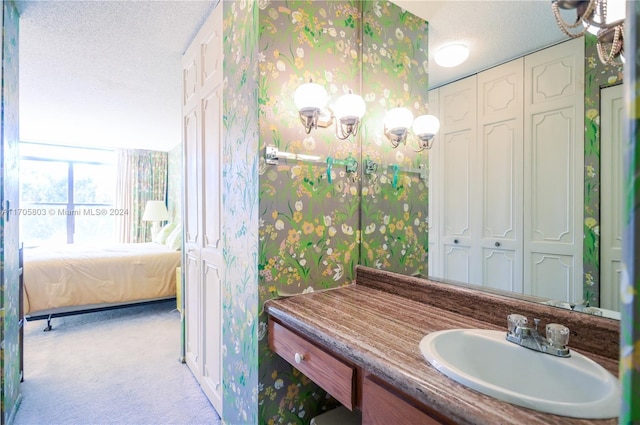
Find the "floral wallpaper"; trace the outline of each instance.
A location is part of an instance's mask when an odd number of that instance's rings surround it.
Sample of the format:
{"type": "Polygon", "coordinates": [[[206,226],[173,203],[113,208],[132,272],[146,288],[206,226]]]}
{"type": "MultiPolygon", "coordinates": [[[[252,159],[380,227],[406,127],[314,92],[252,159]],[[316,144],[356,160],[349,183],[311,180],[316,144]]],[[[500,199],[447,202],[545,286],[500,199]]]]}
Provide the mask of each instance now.
{"type": "Polygon", "coordinates": [[[222,1],[224,46],[223,131],[223,237],[225,272],[223,287],[223,410],[222,415],[224,423],[236,425],[261,423],[258,419],[258,274],[258,151],[258,11],[257,4],[252,1],[222,1]]]}
{"type": "MultiPolygon", "coordinates": [[[[306,135],[293,101],[294,92],[299,85],[310,80],[325,87],[330,97],[330,105],[341,95],[352,91],[360,95],[360,32],[362,17],[359,2],[337,1],[260,2],[259,23],[261,30],[258,49],[259,70],[260,152],[264,153],[267,146],[274,146],[281,151],[318,157],[316,161],[282,160],[271,166],[261,155],[258,172],[260,176],[259,279],[260,304],[272,297],[330,288],[351,283],[359,255],[359,240],[360,170],[348,173],[345,166],[331,164],[349,158],[359,159],[359,138],[352,136],[344,142],[336,139],[334,127],[314,129],[306,135]]],[[[259,423],[307,423],[311,418],[331,404],[326,393],[269,349],[265,331],[267,317],[263,315],[260,322],[259,337],[259,423]]]]}
{"type": "Polygon", "coordinates": [[[168,152],[167,165],[167,206],[170,218],[169,222],[175,222],[180,220],[182,208],[182,194],[181,190],[182,184],[182,145],[178,144],[175,148],[168,152]]]}
{"type": "Polygon", "coordinates": [[[584,239],[583,248],[584,298],[593,306],[599,306],[600,298],[600,188],[600,92],[601,88],[620,83],[622,79],[622,65],[604,65],[598,58],[595,36],[587,32],[585,39],[585,138],[584,142],[585,150],[585,164],[584,177],[585,181],[584,196],[584,239]]]}
{"type": "MultiPolygon", "coordinates": [[[[361,260],[361,251],[367,250],[371,263],[389,269],[412,273],[426,263],[428,193],[420,164],[427,164],[426,154],[416,154],[407,148],[393,150],[385,139],[380,124],[386,110],[400,103],[413,109],[415,114],[425,111],[427,91],[427,24],[388,2],[328,1],[266,1],[259,3],[259,72],[260,194],[259,255],[258,259],[260,304],[272,297],[331,288],[352,283],[354,268],[361,260]],[[358,136],[341,141],[336,138],[333,126],[315,129],[306,135],[292,100],[295,88],[311,79],[327,88],[330,107],[340,95],[353,91],[365,99],[367,110],[358,136]],[[317,157],[315,161],[279,160],[278,164],[268,164],[263,156],[267,146],[274,146],[280,151],[317,157]],[[357,171],[349,170],[340,162],[350,158],[358,161],[357,171]],[[375,161],[376,170],[368,174],[363,160],[375,161]]],[[[266,319],[263,315],[259,324],[259,423],[308,423],[311,418],[336,403],[322,390],[268,349],[266,334],[266,319]]]]}
{"type": "Polygon", "coordinates": [[[388,2],[364,2],[363,83],[367,112],[362,134],[362,162],[370,161],[371,167],[363,176],[362,191],[362,246],[360,264],[406,274],[427,276],[428,232],[428,150],[416,154],[417,145],[414,135],[409,135],[406,145],[393,149],[384,133],[383,123],[386,111],[397,106],[408,107],[416,117],[427,112],[428,84],[428,24],[423,20],[388,2]]]}
{"type": "MultiPolygon", "coordinates": [[[[1,280],[0,295],[2,311],[0,322],[1,391],[2,397],[1,401],[2,423],[10,423],[16,412],[20,389],[20,349],[18,344],[19,326],[18,312],[19,302],[18,269],[18,221],[8,225],[4,215],[0,219],[0,248],[1,280]]],[[[18,100],[18,58],[19,16],[13,1],[3,1],[2,40],[2,106],[0,120],[1,124],[2,173],[0,173],[1,188],[0,199],[3,206],[6,201],[11,201],[12,205],[18,206],[18,145],[19,139],[18,100]]]]}
{"type": "Polygon", "coordinates": [[[640,228],[640,147],[640,105],[638,95],[638,88],[640,72],[640,64],[636,59],[640,53],[640,35],[636,29],[640,20],[640,2],[627,2],[625,42],[625,54],[627,58],[624,79],[632,89],[627,91],[626,96],[629,121],[626,126],[628,138],[624,153],[625,167],[625,184],[626,204],[624,210],[625,229],[623,233],[623,271],[621,293],[621,301],[622,307],[620,373],[623,395],[619,424],[633,424],[640,423],[640,355],[640,275],[640,234],[637,229],[640,228]]]}

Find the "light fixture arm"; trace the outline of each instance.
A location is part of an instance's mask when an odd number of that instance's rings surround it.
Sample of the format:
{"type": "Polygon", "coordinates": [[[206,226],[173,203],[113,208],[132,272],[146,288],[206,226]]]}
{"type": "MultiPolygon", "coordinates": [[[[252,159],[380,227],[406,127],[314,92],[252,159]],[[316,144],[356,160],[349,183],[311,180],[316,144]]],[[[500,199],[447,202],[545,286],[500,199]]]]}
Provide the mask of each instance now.
{"type": "Polygon", "coordinates": [[[305,129],[305,134],[310,134],[312,129],[317,129],[318,125],[318,120],[321,112],[317,109],[310,108],[306,108],[299,111],[299,116],[302,123],[305,129]]]}
{"type": "Polygon", "coordinates": [[[357,117],[353,117],[338,119],[334,116],[332,118],[335,124],[335,133],[336,137],[340,140],[344,140],[351,136],[357,136],[360,121],[357,117]]]}
{"type": "Polygon", "coordinates": [[[436,135],[430,134],[426,134],[428,135],[415,136],[419,139],[418,143],[419,149],[412,149],[413,151],[418,153],[431,148],[433,144],[434,136],[436,135]]]}
{"type": "Polygon", "coordinates": [[[615,21],[607,23],[607,0],[552,0],[552,9],[557,25],[564,34],[572,38],[576,38],[584,35],[592,26],[599,29],[597,33],[597,50],[600,61],[604,64],[613,64],[615,58],[623,54],[624,51],[623,44],[624,19],[619,19],[615,21]],[[572,24],[568,23],[561,18],[560,9],[567,10],[571,10],[576,9],[577,15],[576,21],[572,24]],[[583,30],[578,32],[571,32],[581,25],[585,26],[583,30]],[[596,15],[599,17],[600,21],[595,20],[596,15]]]}
{"type": "Polygon", "coordinates": [[[396,148],[402,144],[406,144],[407,134],[409,130],[401,128],[391,129],[387,129],[385,126],[384,133],[389,141],[393,148],[396,148]]]}

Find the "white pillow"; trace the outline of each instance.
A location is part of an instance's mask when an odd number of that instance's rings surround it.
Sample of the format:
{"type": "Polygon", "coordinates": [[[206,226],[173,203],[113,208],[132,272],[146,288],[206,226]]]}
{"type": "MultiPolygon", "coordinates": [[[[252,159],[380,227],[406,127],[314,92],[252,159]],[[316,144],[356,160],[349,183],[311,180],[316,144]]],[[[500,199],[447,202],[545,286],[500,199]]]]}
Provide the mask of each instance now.
{"type": "Polygon", "coordinates": [[[153,238],[153,243],[163,244],[167,241],[166,240],[171,233],[175,228],[176,227],[176,223],[169,223],[167,224],[161,228],[157,235],[153,238]]]}
{"type": "Polygon", "coordinates": [[[182,225],[177,225],[166,239],[165,244],[169,249],[174,250],[180,250],[182,243],[182,225]]]}

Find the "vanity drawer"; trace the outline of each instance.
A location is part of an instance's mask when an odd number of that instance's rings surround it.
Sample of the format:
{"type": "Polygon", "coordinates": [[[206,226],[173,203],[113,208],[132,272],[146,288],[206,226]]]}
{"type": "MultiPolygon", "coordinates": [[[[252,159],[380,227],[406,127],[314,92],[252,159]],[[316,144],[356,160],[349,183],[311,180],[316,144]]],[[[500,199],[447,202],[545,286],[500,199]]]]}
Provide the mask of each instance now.
{"type": "Polygon", "coordinates": [[[304,338],[291,331],[273,320],[269,320],[269,346],[271,350],[278,354],[331,395],[347,408],[353,411],[354,405],[354,397],[355,367],[348,365],[304,338]]]}

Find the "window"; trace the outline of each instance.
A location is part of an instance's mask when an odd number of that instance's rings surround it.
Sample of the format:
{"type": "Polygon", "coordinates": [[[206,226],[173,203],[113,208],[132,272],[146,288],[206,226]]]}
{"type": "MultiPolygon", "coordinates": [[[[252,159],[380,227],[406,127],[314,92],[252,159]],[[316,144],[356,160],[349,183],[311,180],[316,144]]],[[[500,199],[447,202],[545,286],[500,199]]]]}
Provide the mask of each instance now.
{"type": "Polygon", "coordinates": [[[63,244],[68,243],[115,242],[115,217],[109,214],[109,209],[113,207],[114,201],[116,176],[115,153],[110,150],[72,147],[20,142],[20,209],[8,213],[19,215],[21,241],[27,246],[39,245],[52,243],[63,244]]]}

